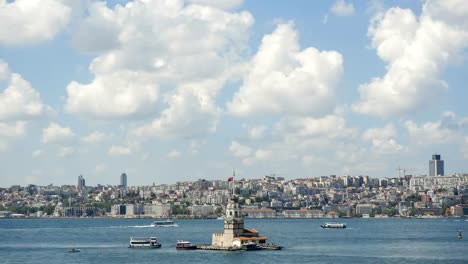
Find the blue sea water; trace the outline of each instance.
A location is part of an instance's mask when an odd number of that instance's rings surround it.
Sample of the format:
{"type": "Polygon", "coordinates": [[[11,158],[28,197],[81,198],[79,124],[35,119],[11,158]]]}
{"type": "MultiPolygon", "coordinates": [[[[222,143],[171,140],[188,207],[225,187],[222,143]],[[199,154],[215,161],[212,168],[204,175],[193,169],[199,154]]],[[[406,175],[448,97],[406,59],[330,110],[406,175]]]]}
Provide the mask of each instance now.
{"type": "Polygon", "coordinates": [[[180,239],[187,240],[199,244],[211,244],[211,234],[223,230],[223,220],[175,220],[179,227],[150,227],[152,220],[148,219],[1,219],[0,224],[0,263],[146,263],[327,263],[468,263],[468,219],[340,219],[349,227],[345,229],[321,229],[320,225],[325,221],[317,219],[245,219],[245,226],[253,228],[269,238],[269,242],[285,246],[282,251],[251,251],[227,252],[198,250],[194,251],[176,251],[175,242],[180,239]],[[129,237],[146,237],[156,235],[162,244],[161,249],[127,249],[129,237]],[[81,253],[68,253],[69,248],[81,248],[81,253]],[[458,230],[464,230],[464,239],[457,239],[458,230]]]}

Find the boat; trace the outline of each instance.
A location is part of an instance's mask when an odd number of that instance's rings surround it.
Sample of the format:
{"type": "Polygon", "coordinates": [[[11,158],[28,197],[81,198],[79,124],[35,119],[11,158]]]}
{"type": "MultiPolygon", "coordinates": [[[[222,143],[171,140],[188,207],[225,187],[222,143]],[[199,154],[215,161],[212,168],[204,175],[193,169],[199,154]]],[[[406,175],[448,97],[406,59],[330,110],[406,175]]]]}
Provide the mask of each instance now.
{"type": "Polygon", "coordinates": [[[156,237],[142,238],[135,238],[131,237],[129,243],[129,248],[160,248],[161,246],[156,237]]]}
{"type": "Polygon", "coordinates": [[[329,223],[322,224],[321,227],[324,228],[346,228],[346,224],[342,223],[341,223],[327,222],[329,223]]]}
{"type": "Polygon", "coordinates": [[[188,241],[178,240],[176,245],[176,249],[179,250],[193,250],[197,249],[197,246],[188,241]]]}
{"type": "Polygon", "coordinates": [[[80,252],[80,249],[76,248],[73,248],[67,251],[70,253],[76,253],[80,252]]]}
{"type": "Polygon", "coordinates": [[[250,242],[242,244],[242,249],[247,251],[258,250],[264,249],[260,246],[260,245],[254,242],[250,242]]]}
{"type": "Polygon", "coordinates": [[[157,227],[167,227],[178,226],[173,222],[175,221],[169,220],[162,220],[158,221],[154,221],[152,224],[152,226],[157,227]]]}

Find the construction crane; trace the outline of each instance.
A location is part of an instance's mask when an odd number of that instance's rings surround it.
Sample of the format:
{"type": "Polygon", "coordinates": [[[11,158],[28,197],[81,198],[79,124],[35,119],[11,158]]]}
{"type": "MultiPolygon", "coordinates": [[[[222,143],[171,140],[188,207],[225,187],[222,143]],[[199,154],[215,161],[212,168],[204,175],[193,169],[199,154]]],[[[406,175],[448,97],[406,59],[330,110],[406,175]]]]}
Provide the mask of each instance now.
{"type": "Polygon", "coordinates": [[[414,169],[410,168],[401,168],[400,166],[396,169],[398,172],[398,176],[401,177],[401,172],[403,172],[403,176],[406,176],[406,172],[412,171],[414,169]]]}

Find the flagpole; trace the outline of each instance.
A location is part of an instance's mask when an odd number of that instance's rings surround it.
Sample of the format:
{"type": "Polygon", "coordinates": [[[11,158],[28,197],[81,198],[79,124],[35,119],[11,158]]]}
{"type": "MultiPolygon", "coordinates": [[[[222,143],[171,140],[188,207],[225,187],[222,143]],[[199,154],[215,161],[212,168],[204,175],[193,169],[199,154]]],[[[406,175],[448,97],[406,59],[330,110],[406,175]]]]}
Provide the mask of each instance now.
{"type": "Polygon", "coordinates": [[[233,169],[233,174],[232,178],[233,176],[232,187],[232,195],[234,198],[235,190],[235,169],[233,169]]]}

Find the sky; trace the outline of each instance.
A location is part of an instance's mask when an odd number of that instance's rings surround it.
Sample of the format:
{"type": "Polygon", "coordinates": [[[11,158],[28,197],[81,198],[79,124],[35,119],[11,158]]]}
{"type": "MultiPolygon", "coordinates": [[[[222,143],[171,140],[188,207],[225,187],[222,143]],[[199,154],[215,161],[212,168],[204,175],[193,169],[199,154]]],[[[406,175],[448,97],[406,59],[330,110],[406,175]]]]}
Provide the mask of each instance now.
{"type": "Polygon", "coordinates": [[[107,184],[118,185],[121,172],[128,174],[128,185],[164,184],[202,179],[227,179],[235,168],[237,178],[259,178],[265,175],[276,175],[290,179],[334,175],[366,175],[377,178],[428,174],[428,161],[434,153],[442,154],[446,173],[468,173],[468,91],[466,85],[468,78],[468,2],[464,0],[399,1],[217,0],[111,0],[107,2],[88,0],[0,0],[0,187],[19,185],[77,184],[78,175],[83,175],[87,185],[107,184]]]}

